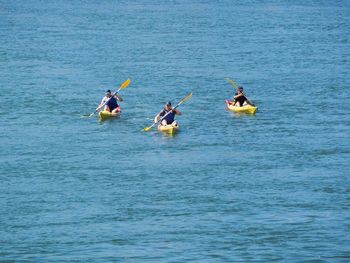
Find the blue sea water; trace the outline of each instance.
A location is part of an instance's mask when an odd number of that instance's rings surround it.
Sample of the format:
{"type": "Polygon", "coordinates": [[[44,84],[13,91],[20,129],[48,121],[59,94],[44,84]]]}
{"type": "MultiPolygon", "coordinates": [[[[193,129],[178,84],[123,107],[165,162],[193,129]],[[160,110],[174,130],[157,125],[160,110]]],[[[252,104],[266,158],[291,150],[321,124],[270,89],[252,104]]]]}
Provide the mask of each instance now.
{"type": "Polygon", "coordinates": [[[333,262],[350,262],[350,214],[349,143],[350,1],[286,1],[278,0],[256,1],[206,0],[64,1],[0,1],[0,262],[333,262]],[[147,133],[140,130],[152,124],[152,119],[168,100],[176,103],[192,91],[193,97],[178,108],[184,114],[178,118],[182,130],[172,138],[154,130],[147,133]],[[116,90],[129,76],[133,83],[119,94],[124,98],[121,117],[100,123],[97,117],[87,118],[81,116],[93,112],[107,89],[116,90]],[[245,88],[246,94],[259,107],[255,116],[237,115],[225,110],[225,99],[232,98],[234,90],[224,77],[230,77],[245,88]]]}

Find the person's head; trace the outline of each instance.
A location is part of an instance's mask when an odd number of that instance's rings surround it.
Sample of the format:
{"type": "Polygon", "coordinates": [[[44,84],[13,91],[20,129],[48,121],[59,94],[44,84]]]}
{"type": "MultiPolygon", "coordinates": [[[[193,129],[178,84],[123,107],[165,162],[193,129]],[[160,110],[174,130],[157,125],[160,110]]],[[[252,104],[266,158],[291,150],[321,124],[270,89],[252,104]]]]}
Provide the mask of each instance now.
{"type": "Polygon", "coordinates": [[[112,90],[108,90],[107,89],[106,94],[107,97],[111,97],[112,96],[111,91],[112,90]]]}
{"type": "Polygon", "coordinates": [[[165,109],[170,110],[171,108],[171,103],[169,100],[165,105],[165,109]]]}
{"type": "Polygon", "coordinates": [[[244,90],[242,86],[240,86],[239,88],[238,86],[238,91],[239,93],[243,93],[243,89],[244,90]]]}

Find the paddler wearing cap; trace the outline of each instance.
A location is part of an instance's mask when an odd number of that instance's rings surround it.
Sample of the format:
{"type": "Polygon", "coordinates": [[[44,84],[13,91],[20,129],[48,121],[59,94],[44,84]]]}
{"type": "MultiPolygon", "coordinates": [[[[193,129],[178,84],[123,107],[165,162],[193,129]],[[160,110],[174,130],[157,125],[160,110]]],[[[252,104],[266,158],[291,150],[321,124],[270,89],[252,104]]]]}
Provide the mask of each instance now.
{"type": "Polygon", "coordinates": [[[105,95],[102,100],[100,104],[97,108],[96,111],[100,110],[103,106],[107,100],[109,100],[108,101],[105,106],[104,110],[112,113],[116,113],[121,112],[121,109],[118,103],[118,101],[122,102],[123,101],[122,97],[117,94],[115,94],[112,98],[112,94],[111,90],[107,90],[105,95]]]}
{"type": "Polygon", "coordinates": [[[239,88],[238,86],[237,92],[234,97],[233,106],[236,106],[241,107],[248,104],[254,106],[255,106],[251,101],[250,102],[246,96],[245,96],[243,87],[241,85],[239,88]]]}
{"type": "Polygon", "coordinates": [[[172,108],[171,103],[169,100],[165,105],[164,109],[159,112],[154,119],[154,123],[156,123],[164,116],[166,117],[162,120],[161,125],[165,126],[166,125],[170,125],[177,126],[177,123],[175,119],[175,115],[182,115],[182,114],[179,110],[175,109],[172,108]]]}

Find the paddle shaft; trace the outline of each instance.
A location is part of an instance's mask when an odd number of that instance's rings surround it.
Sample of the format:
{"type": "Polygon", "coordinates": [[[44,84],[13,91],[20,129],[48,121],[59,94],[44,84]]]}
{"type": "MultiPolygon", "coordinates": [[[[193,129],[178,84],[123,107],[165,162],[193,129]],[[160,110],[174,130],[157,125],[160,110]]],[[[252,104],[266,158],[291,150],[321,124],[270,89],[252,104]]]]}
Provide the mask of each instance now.
{"type": "Polygon", "coordinates": [[[227,78],[227,79],[232,85],[237,91],[238,89],[238,85],[231,79],[227,78]]]}

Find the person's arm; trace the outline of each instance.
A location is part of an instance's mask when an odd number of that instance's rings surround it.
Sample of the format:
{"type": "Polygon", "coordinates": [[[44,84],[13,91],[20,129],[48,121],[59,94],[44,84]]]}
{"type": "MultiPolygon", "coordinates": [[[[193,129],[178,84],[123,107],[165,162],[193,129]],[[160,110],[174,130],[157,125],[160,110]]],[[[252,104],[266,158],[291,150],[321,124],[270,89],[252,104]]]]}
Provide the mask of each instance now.
{"type": "Polygon", "coordinates": [[[237,92],[234,97],[234,100],[236,100],[240,97],[245,95],[242,93],[237,94],[237,92]]]}
{"type": "Polygon", "coordinates": [[[237,98],[240,97],[238,95],[240,94],[236,93],[235,94],[233,98],[233,102],[232,100],[231,105],[235,106],[237,102],[237,98]]]}
{"type": "Polygon", "coordinates": [[[157,123],[162,116],[161,115],[163,111],[161,111],[155,116],[154,121],[154,123],[157,123]]]}
{"type": "Polygon", "coordinates": [[[115,98],[121,102],[123,101],[122,97],[120,95],[116,94],[115,97],[115,98]]]}
{"type": "Polygon", "coordinates": [[[173,109],[173,112],[177,115],[182,115],[182,114],[179,110],[175,109],[173,109]]]}
{"type": "Polygon", "coordinates": [[[100,104],[96,109],[96,111],[99,111],[102,107],[106,101],[108,99],[106,97],[102,97],[104,98],[102,99],[100,104]]]}

